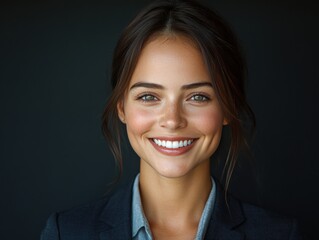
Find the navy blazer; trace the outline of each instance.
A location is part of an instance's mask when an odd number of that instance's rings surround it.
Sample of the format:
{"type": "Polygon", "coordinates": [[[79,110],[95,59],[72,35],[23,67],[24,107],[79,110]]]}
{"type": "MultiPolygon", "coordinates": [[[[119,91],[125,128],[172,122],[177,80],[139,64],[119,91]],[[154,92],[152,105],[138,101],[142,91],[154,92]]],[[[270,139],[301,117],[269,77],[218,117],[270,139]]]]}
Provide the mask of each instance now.
{"type": "MultiPolygon", "coordinates": [[[[126,240],[131,239],[132,230],[131,227],[132,223],[131,218],[132,184],[121,189],[114,194],[96,202],[73,209],[51,215],[41,236],[41,240],[126,240]]],[[[297,224],[295,220],[271,213],[263,209],[249,204],[243,203],[231,196],[228,196],[228,208],[224,198],[224,194],[221,185],[217,184],[216,200],[214,208],[205,237],[205,239],[214,240],[296,240],[302,239],[298,230],[297,224]]]]}

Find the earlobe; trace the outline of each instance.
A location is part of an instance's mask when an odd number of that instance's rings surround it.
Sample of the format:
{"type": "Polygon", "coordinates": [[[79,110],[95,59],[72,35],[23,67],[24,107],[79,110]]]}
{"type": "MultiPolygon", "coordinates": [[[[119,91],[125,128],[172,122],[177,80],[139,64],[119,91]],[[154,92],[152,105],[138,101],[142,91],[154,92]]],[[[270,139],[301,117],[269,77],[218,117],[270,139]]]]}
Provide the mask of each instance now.
{"type": "Polygon", "coordinates": [[[121,122],[125,124],[125,120],[124,105],[123,100],[120,100],[117,104],[117,108],[118,116],[121,122]]]}
{"type": "Polygon", "coordinates": [[[229,124],[229,122],[227,118],[225,116],[223,120],[223,125],[225,126],[229,124]]]}

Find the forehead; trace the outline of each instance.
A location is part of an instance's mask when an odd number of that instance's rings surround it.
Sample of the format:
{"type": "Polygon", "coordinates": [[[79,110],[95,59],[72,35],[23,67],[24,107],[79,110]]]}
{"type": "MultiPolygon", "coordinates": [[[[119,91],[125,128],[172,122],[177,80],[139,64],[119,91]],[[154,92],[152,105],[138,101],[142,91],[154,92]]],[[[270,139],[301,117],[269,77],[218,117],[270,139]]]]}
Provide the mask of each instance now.
{"type": "Polygon", "coordinates": [[[147,42],[142,50],[131,78],[129,87],[138,81],[150,81],[164,84],[171,81],[177,82],[204,81],[210,81],[210,76],[201,53],[192,40],[183,36],[160,36],[152,38],[147,42]]]}

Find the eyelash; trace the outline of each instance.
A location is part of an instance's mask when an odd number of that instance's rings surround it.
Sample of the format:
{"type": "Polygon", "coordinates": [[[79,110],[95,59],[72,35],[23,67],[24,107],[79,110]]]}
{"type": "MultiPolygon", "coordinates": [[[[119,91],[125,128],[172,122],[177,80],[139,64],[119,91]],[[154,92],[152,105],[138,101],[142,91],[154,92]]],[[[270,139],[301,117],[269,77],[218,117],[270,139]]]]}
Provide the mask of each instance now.
{"type": "Polygon", "coordinates": [[[151,102],[158,101],[158,98],[152,94],[150,93],[145,93],[139,96],[137,96],[137,100],[144,102],[151,102]],[[153,98],[151,99],[146,99],[148,98],[153,98]]]}
{"type": "Polygon", "coordinates": [[[197,93],[195,94],[194,94],[189,98],[191,101],[200,102],[207,102],[211,99],[205,94],[201,93],[197,93]],[[197,97],[201,97],[202,99],[203,100],[198,100],[194,99],[197,97]]]}

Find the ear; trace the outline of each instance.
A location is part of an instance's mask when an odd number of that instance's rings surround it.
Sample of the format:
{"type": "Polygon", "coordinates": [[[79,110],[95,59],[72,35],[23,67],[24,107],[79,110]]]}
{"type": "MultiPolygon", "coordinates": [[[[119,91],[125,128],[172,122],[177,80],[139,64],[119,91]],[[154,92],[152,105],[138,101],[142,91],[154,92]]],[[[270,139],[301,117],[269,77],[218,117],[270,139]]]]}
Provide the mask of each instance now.
{"type": "Polygon", "coordinates": [[[124,107],[124,103],[123,99],[122,99],[118,101],[117,106],[117,110],[118,116],[121,122],[125,124],[125,116],[124,107]]]}
{"type": "Polygon", "coordinates": [[[223,120],[223,125],[225,126],[229,124],[229,122],[227,118],[225,116],[223,120]]]}

